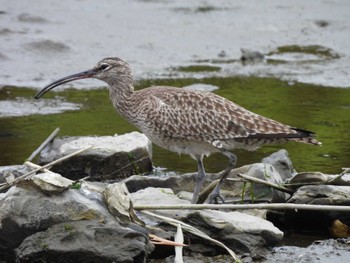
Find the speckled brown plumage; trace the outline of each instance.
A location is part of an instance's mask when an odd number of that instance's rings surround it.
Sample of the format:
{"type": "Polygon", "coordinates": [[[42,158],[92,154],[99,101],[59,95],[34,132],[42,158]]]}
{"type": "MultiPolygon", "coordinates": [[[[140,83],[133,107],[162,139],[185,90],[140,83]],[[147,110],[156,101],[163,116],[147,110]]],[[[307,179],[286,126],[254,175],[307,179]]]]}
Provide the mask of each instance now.
{"type": "Polygon", "coordinates": [[[224,98],[209,92],[191,91],[173,87],[152,87],[138,91],[134,91],[132,74],[130,68],[126,62],[118,58],[106,58],[99,62],[95,68],[57,80],[46,87],[35,96],[38,98],[51,89],[66,82],[84,78],[94,78],[102,80],[108,84],[110,97],[114,107],[118,112],[148,136],[150,140],[161,147],[180,153],[188,154],[197,160],[199,169],[196,188],[192,202],[196,202],[198,193],[205,173],[202,161],[204,155],[209,155],[214,152],[221,152],[229,158],[230,162],[229,166],[222,175],[222,182],[236,162],[236,157],[228,151],[238,148],[253,150],[264,144],[270,144],[288,141],[294,141],[317,145],[321,144],[312,137],[313,133],[305,130],[297,129],[251,112],[236,104],[224,98]]]}

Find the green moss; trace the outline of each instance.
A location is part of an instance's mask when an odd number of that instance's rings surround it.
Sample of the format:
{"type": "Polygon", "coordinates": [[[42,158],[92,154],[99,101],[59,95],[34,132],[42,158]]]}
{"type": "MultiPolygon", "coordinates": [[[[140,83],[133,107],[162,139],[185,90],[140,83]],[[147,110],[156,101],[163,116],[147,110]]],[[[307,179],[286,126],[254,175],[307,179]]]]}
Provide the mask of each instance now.
{"type": "Polygon", "coordinates": [[[281,46],[277,48],[277,50],[270,53],[269,55],[287,53],[302,53],[325,57],[329,59],[336,59],[340,57],[336,52],[329,48],[323,46],[317,45],[308,45],[304,46],[296,45],[284,45],[286,46],[281,46]]]}
{"type": "Polygon", "coordinates": [[[82,184],[80,183],[82,182],[75,182],[68,188],[74,189],[78,189],[76,190],[80,189],[82,184]]]}
{"type": "Polygon", "coordinates": [[[197,13],[203,13],[210,12],[218,9],[214,8],[216,7],[210,6],[201,6],[203,7],[199,7],[194,11],[197,13]]]}
{"type": "Polygon", "coordinates": [[[207,72],[220,71],[221,69],[222,68],[217,66],[203,65],[191,65],[189,66],[183,66],[176,68],[177,71],[186,72],[207,72]]]}
{"type": "Polygon", "coordinates": [[[64,230],[68,232],[70,232],[74,231],[74,227],[72,225],[68,224],[64,224],[64,230]]]}

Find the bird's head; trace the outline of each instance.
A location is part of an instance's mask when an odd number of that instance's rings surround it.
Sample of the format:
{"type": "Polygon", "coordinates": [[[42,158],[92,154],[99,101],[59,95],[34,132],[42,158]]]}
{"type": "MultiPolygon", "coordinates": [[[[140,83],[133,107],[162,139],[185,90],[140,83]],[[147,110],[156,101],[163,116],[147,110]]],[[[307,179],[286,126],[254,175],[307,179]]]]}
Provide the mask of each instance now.
{"type": "Polygon", "coordinates": [[[129,66],[126,62],[119,58],[115,57],[108,57],[110,58],[105,58],[97,63],[97,64],[94,68],[59,79],[51,83],[45,87],[35,95],[35,98],[38,99],[46,93],[56,87],[69,82],[81,79],[89,78],[93,78],[101,80],[105,82],[111,86],[121,84],[119,83],[124,83],[128,86],[132,85],[132,75],[131,70],[129,66]]]}

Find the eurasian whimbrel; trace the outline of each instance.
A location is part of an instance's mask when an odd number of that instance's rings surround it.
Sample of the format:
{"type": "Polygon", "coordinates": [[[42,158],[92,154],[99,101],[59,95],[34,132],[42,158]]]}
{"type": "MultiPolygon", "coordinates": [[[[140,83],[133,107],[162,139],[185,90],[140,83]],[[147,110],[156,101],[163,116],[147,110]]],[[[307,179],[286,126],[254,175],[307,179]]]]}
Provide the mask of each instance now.
{"type": "Polygon", "coordinates": [[[103,81],[108,84],[110,99],[115,109],[132,124],[142,131],[152,142],[161,147],[177,153],[188,154],[197,161],[198,169],[192,203],[196,203],[204,180],[205,174],[203,163],[203,157],[219,151],[229,158],[228,167],[222,172],[219,183],[210,195],[210,202],[216,201],[220,198],[219,191],[223,182],[235,165],[237,158],[230,150],[241,148],[253,151],[262,145],[287,141],[294,141],[317,145],[322,144],[313,138],[313,132],[291,127],[249,111],[238,105],[222,97],[210,92],[191,91],[173,87],[162,87],[158,86],[134,91],[132,73],[128,64],[120,58],[113,57],[102,60],[92,69],[62,78],[50,84],[37,93],[35,97],[37,99],[56,86],[75,80],[87,78],[95,78],[103,81]]]}

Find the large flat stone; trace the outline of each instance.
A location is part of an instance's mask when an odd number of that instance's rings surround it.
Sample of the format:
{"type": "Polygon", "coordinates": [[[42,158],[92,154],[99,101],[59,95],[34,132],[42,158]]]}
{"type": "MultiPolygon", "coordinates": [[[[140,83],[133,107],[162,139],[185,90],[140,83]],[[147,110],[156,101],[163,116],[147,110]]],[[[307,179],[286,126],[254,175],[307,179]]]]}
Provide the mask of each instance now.
{"type": "MultiPolygon", "coordinates": [[[[222,242],[235,252],[240,253],[251,253],[255,255],[267,252],[267,246],[272,245],[283,239],[283,233],[270,222],[264,219],[254,216],[239,212],[233,212],[213,210],[208,209],[197,211],[182,209],[184,210],[157,210],[156,213],[185,222],[201,230],[211,237],[222,242]]],[[[149,187],[136,192],[132,193],[132,197],[135,205],[189,204],[189,201],[179,199],[170,188],[159,188],[149,187]]],[[[187,248],[192,251],[199,252],[209,255],[214,255],[219,253],[223,253],[223,250],[207,240],[185,232],[185,236],[189,237],[191,241],[191,246],[187,248]]],[[[145,215],[144,219],[148,222],[153,221],[155,225],[157,222],[162,225],[162,229],[166,229],[172,231],[171,227],[167,229],[163,222],[145,215]]]]}
{"type": "Polygon", "coordinates": [[[69,179],[76,180],[90,175],[90,180],[99,181],[112,180],[116,180],[128,177],[134,174],[139,174],[152,171],[152,152],[151,143],[146,136],[138,132],[133,132],[127,134],[111,136],[64,137],[57,138],[42,151],[39,158],[40,165],[46,164],[78,150],[92,146],[93,148],[53,166],[51,170],[69,179]]]}
{"type": "Polygon", "coordinates": [[[57,263],[61,262],[70,263],[91,263],[118,262],[122,263],[137,262],[145,262],[145,260],[153,248],[153,245],[149,242],[147,234],[140,233],[130,228],[122,226],[118,224],[106,224],[95,221],[88,220],[86,221],[81,221],[57,224],[45,231],[39,232],[25,239],[16,251],[17,262],[46,262],[57,263]]]}

